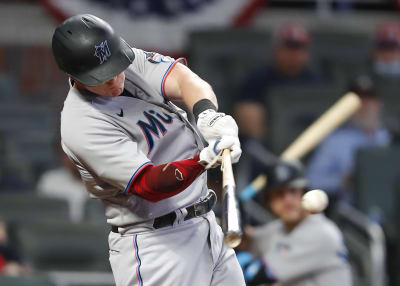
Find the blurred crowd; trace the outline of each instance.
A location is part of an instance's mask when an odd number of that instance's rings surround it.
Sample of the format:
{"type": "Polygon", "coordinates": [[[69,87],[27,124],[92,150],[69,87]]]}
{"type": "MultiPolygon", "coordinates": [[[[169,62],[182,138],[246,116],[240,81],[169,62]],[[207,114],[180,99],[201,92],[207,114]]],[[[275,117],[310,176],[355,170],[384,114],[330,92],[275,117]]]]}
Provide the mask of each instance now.
{"type": "MultiPolygon", "coordinates": [[[[249,166],[251,171],[247,172],[245,182],[249,183],[261,173],[266,173],[268,182],[263,195],[254,199],[277,219],[270,222],[246,229],[246,243],[242,244],[238,256],[249,285],[261,285],[278,282],[282,285],[352,285],[352,281],[357,281],[356,277],[351,278],[351,272],[356,276],[354,258],[350,260],[341,231],[332,220],[321,214],[311,216],[301,209],[301,198],[304,192],[311,189],[323,189],[329,194],[330,205],[326,213],[331,218],[340,204],[348,204],[358,208],[355,200],[357,156],[361,150],[375,147],[382,148],[390,146],[394,141],[395,134],[385,126],[383,118],[384,99],[378,94],[377,85],[388,82],[394,82],[400,80],[400,23],[385,23],[378,27],[375,35],[368,65],[347,78],[346,90],[355,92],[361,99],[361,107],[350,121],[327,137],[306,160],[307,166],[299,170],[281,163],[274,163],[273,170],[264,169],[257,158],[251,158],[249,166]]],[[[325,84],[331,80],[311,60],[312,34],[302,24],[289,23],[282,26],[275,35],[271,60],[253,71],[244,79],[235,103],[235,110],[246,155],[246,142],[257,141],[262,144],[271,136],[269,118],[273,111],[268,103],[269,91],[275,88],[291,86],[309,86],[325,84]]],[[[388,261],[396,260],[397,253],[388,252],[388,261]]],[[[291,97],[296,97],[296,91],[291,97]]]]}
{"type": "MultiPolygon", "coordinates": [[[[246,227],[245,240],[238,250],[238,257],[249,285],[272,284],[278,282],[282,285],[352,285],[351,272],[353,272],[342,231],[333,220],[335,210],[342,202],[358,208],[355,197],[357,157],[362,149],[374,147],[388,147],[397,143],[397,131],[386,126],[382,116],[386,103],[378,91],[378,85],[388,82],[392,83],[400,80],[400,23],[385,23],[377,27],[367,67],[346,79],[346,89],[360,95],[362,106],[350,121],[326,138],[316,150],[306,158],[303,166],[298,162],[262,164],[247,154],[247,142],[255,141],[269,149],[268,139],[271,135],[270,128],[270,115],[273,111],[268,103],[269,91],[280,87],[329,85],[331,80],[320,64],[312,59],[313,34],[305,26],[293,22],[282,25],[274,35],[273,43],[268,62],[259,61],[259,66],[243,77],[233,104],[235,117],[238,123],[245,157],[251,162],[247,172],[238,173],[238,178],[245,186],[261,173],[268,174],[268,186],[252,200],[274,218],[265,223],[255,222],[245,217],[246,227]],[[310,215],[301,208],[301,197],[306,191],[317,188],[325,190],[329,196],[331,204],[327,214],[310,215]]],[[[19,163],[18,156],[9,156],[20,152],[2,135],[0,139],[0,195],[34,193],[39,197],[65,201],[68,206],[68,221],[78,224],[87,220],[88,196],[77,171],[62,151],[57,140],[54,149],[46,151],[57,155],[57,163],[29,172],[24,171],[28,166],[19,163]],[[25,174],[35,174],[34,178],[25,174]]],[[[17,240],[10,239],[7,230],[15,222],[5,217],[0,223],[0,274],[17,275],[32,273],[31,266],[24,261],[24,253],[19,253],[17,240]]],[[[389,275],[400,265],[391,255],[396,255],[398,238],[398,233],[393,242],[388,238],[394,252],[389,253],[389,275]]],[[[211,180],[215,180],[216,174],[211,174],[211,180]]],[[[0,218],[5,216],[0,208],[0,218]]],[[[393,279],[390,285],[396,285],[393,279]]]]}
{"type": "MultiPolygon", "coordinates": [[[[360,96],[362,103],[361,108],[345,126],[329,136],[308,160],[307,177],[312,188],[321,188],[328,192],[332,199],[336,200],[338,198],[351,201],[352,191],[354,187],[353,176],[356,154],[361,148],[372,147],[385,147],[390,145],[393,136],[382,121],[382,110],[384,103],[377,92],[375,83],[386,79],[393,80],[400,80],[400,71],[397,67],[400,63],[400,25],[396,23],[386,23],[378,27],[375,37],[373,49],[368,69],[357,71],[354,76],[348,79],[346,90],[354,92],[360,96]]],[[[269,107],[267,103],[268,91],[276,87],[295,86],[312,86],[328,82],[329,78],[317,69],[311,66],[310,46],[312,39],[311,33],[303,25],[290,23],[283,26],[277,33],[271,62],[250,73],[244,81],[235,105],[235,111],[243,141],[253,139],[263,142],[269,136],[268,121],[269,107]]]]}

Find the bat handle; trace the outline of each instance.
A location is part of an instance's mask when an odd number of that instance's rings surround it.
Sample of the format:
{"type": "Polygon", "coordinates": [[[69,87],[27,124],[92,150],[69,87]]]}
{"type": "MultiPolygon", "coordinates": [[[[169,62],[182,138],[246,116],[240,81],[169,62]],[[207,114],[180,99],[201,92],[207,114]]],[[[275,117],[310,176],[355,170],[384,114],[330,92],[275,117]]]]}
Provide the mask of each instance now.
{"type": "Polygon", "coordinates": [[[229,149],[224,149],[222,153],[222,163],[223,181],[223,187],[225,188],[226,185],[230,185],[234,187],[236,187],[236,184],[235,184],[233,172],[231,158],[229,149]]]}

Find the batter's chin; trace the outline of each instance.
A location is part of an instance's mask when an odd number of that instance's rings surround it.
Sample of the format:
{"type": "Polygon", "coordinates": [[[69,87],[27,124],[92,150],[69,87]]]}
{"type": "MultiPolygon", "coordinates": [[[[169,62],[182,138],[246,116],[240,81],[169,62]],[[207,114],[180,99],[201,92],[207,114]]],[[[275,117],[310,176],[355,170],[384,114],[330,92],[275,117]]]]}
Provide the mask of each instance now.
{"type": "Polygon", "coordinates": [[[122,88],[118,88],[118,89],[112,91],[112,97],[116,97],[122,94],[123,90],[122,88]]]}

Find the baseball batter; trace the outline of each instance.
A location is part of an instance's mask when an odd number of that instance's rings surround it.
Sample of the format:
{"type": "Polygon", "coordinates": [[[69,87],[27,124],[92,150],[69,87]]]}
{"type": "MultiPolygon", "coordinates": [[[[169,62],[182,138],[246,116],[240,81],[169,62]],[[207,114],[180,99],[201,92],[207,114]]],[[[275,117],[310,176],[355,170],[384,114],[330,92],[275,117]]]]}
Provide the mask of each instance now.
{"type": "Polygon", "coordinates": [[[244,278],[233,250],[224,245],[222,232],[216,221],[212,209],[216,200],[215,193],[207,188],[205,166],[211,163],[215,168],[221,161],[221,150],[227,148],[231,150],[232,163],[238,162],[241,152],[237,126],[233,118],[217,111],[217,100],[210,86],[184,65],[184,59],[175,60],[169,57],[131,47],[115,33],[110,25],[94,15],[85,14],[71,17],[57,27],[53,36],[52,48],[57,64],[70,78],[70,90],[65,101],[61,117],[61,133],[63,149],[76,165],[91,196],[102,200],[107,221],[112,227],[109,237],[110,261],[117,286],[150,285],[244,285],[244,278]],[[191,125],[183,111],[171,102],[183,101],[193,112],[197,120],[197,127],[191,125]],[[205,148],[203,137],[207,143],[205,148]]]}
{"type": "Polygon", "coordinates": [[[255,254],[262,259],[255,260],[245,267],[245,275],[249,285],[257,285],[261,282],[268,282],[274,285],[287,286],[352,286],[350,267],[347,258],[347,252],[341,232],[336,225],[322,214],[311,215],[301,207],[302,196],[306,187],[306,182],[300,165],[281,163],[266,171],[268,179],[267,200],[267,207],[278,219],[248,232],[252,239],[255,254]]]}

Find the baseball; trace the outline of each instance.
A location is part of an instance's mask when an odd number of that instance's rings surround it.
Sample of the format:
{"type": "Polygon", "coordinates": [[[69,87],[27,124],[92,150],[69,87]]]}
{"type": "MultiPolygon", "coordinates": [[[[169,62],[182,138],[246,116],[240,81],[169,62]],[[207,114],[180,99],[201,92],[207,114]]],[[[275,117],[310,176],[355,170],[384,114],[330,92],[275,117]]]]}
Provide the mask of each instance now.
{"type": "Polygon", "coordinates": [[[328,205],[328,197],[326,193],[322,190],[316,189],[318,190],[312,190],[304,194],[302,200],[302,207],[306,210],[313,214],[319,213],[323,211],[328,205]]]}

